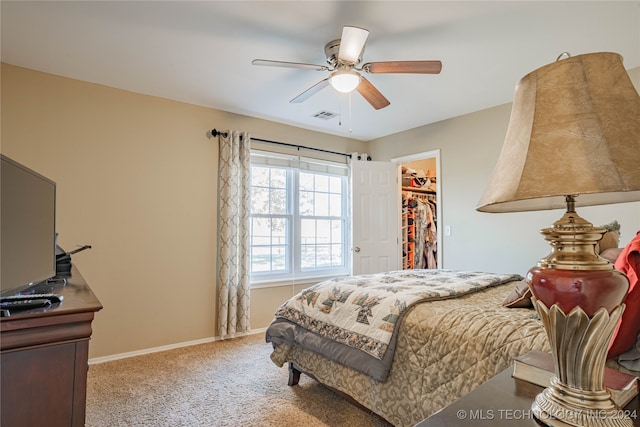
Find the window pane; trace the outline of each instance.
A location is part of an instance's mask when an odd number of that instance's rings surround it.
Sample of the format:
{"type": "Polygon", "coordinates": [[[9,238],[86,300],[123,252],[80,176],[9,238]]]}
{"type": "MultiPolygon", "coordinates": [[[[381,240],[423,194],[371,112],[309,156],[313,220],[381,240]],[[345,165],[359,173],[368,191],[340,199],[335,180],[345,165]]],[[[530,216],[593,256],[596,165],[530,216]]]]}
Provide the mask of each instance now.
{"type": "Polygon", "coordinates": [[[272,168],[252,166],[251,177],[251,212],[254,214],[285,214],[287,211],[287,170],[283,168],[272,168]]]}
{"type": "Polygon", "coordinates": [[[272,189],[270,192],[270,209],[269,213],[274,214],[285,214],[287,210],[286,207],[287,207],[286,190],[284,189],[272,189]]]}
{"type": "Polygon", "coordinates": [[[281,168],[270,168],[271,174],[270,186],[274,188],[286,188],[286,170],[281,168]]]}
{"type": "Polygon", "coordinates": [[[251,252],[251,272],[266,272],[271,270],[271,257],[270,255],[271,251],[270,247],[252,247],[251,252]]]}
{"type": "Polygon", "coordinates": [[[330,176],[330,184],[329,191],[333,193],[342,193],[342,179],[339,177],[332,176],[331,178],[330,176]]]}
{"type": "Polygon", "coordinates": [[[300,215],[313,215],[313,209],[314,193],[309,191],[300,191],[299,196],[299,207],[300,215]]]}
{"type": "Polygon", "coordinates": [[[287,257],[289,245],[287,239],[287,218],[266,218],[252,217],[251,242],[251,272],[283,272],[287,270],[287,257]]]}
{"type": "Polygon", "coordinates": [[[301,268],[304,270],[312,269],[315,268],[315,246],[307,246],[303,245],[301,249],[301,268]]]}
{"type": "Polygon", "coordinates": [[[316,226],[317,243],[330,243],[331,239],[331,221],[327,220],[318,220],[316,226]]]}
{"type": "Polygon", "coordinates": [[[329,195],[329,216],[340,217],[342,214],[342,199],[341,195],[337,194],[333,194],[329,195]]]}
{"type": "Polygon", "coordinates": [[[315,191],[328,192],[329,190],[329,177],[326,175],[316,174],[315,177],[315,191]]]}
{"type": "Polygon", "coordinates": [[[321,267],[325,268],[331,266],[330,249],[330,245],[318,245],[316,248],[316,267],[321,267]]]}
{"type": "Polygon", "coordinates": [[[342,221],[340,220],[332,220],[331,223],[331,242],[335,244],[338,243],[342,243],[342,235],[343,237],[342,228],[342,221]]]}
{"type": "Polygon", "coordinates": [[[272,242],[270,242],[274,245],[279,245],[286,244],[287,224],[287,220],[284,218],[275,218],[271,220],[272,242]]]}
{"type": "Polygon", "coordinates": [[[255,273],[274,272],[287,272],[286,259],[286,255],[287,251],[286,246],[266,246],[264,247],[253,247],[251,251],[251,272],[255,273]]]}
{"type": "Polygon", "coordinates": [[[255,235],[255,234],[251,236],[251,246],[263,246],[270,245],[271,241],[270,236],[266,236],[262,235],[263,236],[255,235]]]}
{"type": "Polygon", "coordinates": [[[314,210],[316,216],[329,216],[329,198],[327,193],[323,193],[315,192],[314,210]]]}
{"type": "Polygon", "coordinates": [[[343,267],[343,253],[342,242],[343,238],[342,229],[342,220],[325,220],[303,219],[301,222],[301,268],[304,270],[312,270],[318,268],[343,267]]]}
{"type": "Polygon", "coordinates": [[[271,271],[286,271],[286,246],[273,246],[272,249],[272,262],[271,271]]]}
{"type": "Polygon", "coordinates": [[[264,244],[270,244],[271,240],[271,224],[270,219],[266,218],[252,218],[251,222],[252,226],[251,234],[252,236],[251,240],[253,245],[264,244]]]}
{"type": "Polygon", "coordinates": [[[342,245],[338,244],[334,244],[333,246],[332,244],[331,257],[331,265],[334,266],[342,266],[343,264],[343,259],[342,255],[343,253],[343,249],[342,245]]]}
{"type": "Polygon", "coordinates": [[[266,188],[256,187],[252,187],[251,192],[250,201],[251,199],[251,213],[260,214],[265,214],[269,213],[269,190],[266,188]]]}
{"type": "Polygon", "coordinates": [[[269,172],[270,168],[262,167],[252,166],[251,171],[251,179],[252,185],[261,186],[269,186],[269,172]]]}
{"type": "Polygon", "coordinates": [[[314,174],[309,173],[305,172],[300,172],[299,175],[299,182],[300,190],[306,190],[313,191],[314,189],[314,174]]]}
{"type": "Polygon", "coordinates": [[[316,231],[316,227],[315,220],[311,219],[301,219],[301,240],[303,244],[315,244],[316,231]]]}

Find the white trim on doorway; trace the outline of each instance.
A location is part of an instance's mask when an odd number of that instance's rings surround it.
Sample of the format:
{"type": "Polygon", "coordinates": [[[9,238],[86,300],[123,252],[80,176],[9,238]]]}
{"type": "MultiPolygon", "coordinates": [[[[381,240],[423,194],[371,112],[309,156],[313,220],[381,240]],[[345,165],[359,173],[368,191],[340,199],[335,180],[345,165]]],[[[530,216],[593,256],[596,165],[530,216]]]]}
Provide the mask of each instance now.
{"type": "Polygon", "coordinates": [[[436,216],[438,224],[437,231],[437,243],[438,247],[437,254],[437,258],[438,268],[445,268],[443,262],[443,235],[442,230],[444,226],[442,204],[442,189],[441,185],[442,179],[440,155],[440,149],[436,149],[429,151],[403,156],[392,158],[391,161],[397,163],[399,168],[405,163],[427,159],[435,158],[436,168],[436,191],[437,209],[436,216]]]}

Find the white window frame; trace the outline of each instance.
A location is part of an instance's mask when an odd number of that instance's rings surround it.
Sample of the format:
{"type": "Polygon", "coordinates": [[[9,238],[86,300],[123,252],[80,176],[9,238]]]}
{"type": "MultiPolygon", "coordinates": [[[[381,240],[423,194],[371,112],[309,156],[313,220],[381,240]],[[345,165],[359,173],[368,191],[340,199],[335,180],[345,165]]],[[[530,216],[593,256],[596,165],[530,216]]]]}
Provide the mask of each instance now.
{"type": "MultiPolygon", "coordinates": [[[[298,284],[311,283],[320,279],[348,275],[351,271],[350,237],[351,237],[349,181],[349,172],[348,165],[334,162],[251,149],[251,166],[262,166],[282,168],[287,169],[287,213],[282,215],[265,215],[265,217],[290,217],[287,232],[290,250],[286,262],[289,271],[284,273],[251,273],[250,278],[251,286],[255,288],[277,286],[294,283],[298,284]],[[343,195],[341,208],[342,216],[342,247],[343,265],[339,267],[316,269],[309,271],[303,271],[301,267],[301,232],[300,228],[301,220],[298,195],[300,194],[299,173],[304,171],[343,177],[341,190],[343,195]]],[[[252,213],[251,218],[255,218],[252,213]]]]}

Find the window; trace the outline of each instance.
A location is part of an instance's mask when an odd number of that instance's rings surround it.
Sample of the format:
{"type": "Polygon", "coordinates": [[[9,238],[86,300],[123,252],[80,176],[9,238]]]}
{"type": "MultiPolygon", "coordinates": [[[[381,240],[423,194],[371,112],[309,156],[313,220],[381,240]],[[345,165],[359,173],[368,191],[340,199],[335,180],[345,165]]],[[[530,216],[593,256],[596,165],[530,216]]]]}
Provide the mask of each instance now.
{"type": "Polygon", "coordinates": [[[348,274],[349,269],[348,250],[348,185],[346,165],[252,150],[251,160],[251,222],[250,267],[252,283],[348,274]]]}

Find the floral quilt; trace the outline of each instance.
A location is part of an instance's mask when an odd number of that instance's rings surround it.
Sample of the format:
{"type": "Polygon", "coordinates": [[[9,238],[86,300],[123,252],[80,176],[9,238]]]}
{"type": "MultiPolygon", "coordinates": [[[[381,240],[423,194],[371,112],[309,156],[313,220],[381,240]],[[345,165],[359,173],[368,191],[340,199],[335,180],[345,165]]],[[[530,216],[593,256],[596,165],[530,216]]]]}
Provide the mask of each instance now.
{"type": "Polygon", "coordinates": [[[397,324],[405,311],[414,304],[424,301],[452,298],[515,280],[521,280],[522,276],[511,274],[496,274],[480,272],[444,270],[400,270],[382,273],[337,278],[321,282],[302,291],[282,305],[275,313],[276,318],[283,318],[323,337],[363,351],[377,359],[382,359],[388,349],[397,324]]]}

